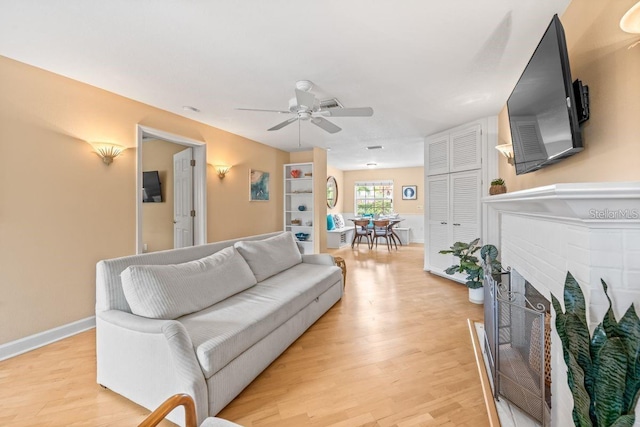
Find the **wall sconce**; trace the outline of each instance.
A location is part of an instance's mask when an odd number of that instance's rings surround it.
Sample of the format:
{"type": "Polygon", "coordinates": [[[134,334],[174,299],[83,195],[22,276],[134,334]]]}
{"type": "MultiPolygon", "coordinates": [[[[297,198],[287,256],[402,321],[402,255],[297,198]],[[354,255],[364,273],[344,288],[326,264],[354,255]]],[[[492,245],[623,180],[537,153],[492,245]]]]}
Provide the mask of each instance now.
{"type": "Polygon", "coordinates": [[[621,19],[620,24],[620,28],[624,31],[628,33],[636,34],[640,34],[640,1],[633,6],[629,9],[621,19]]]}
{"type": "Polygon", "coordinates": [[[215,165],[214,167],[218,175],[218,176],[221,180],[225,178],[226,172],[227,174],[231,167],[232,166],[224,165],[215,165]]]}
{"type": "Polygon", "coordinates": [[[495,149],[499,151],[503,156],[507,158],[507,160],[510,165],[514,165],[513,152],[513,148],[512,144],[503,144],[495,146],[495,149]]]}
{"type": "Polygon", "coordinates": [[[101,157],[103,161],[106,165],[110,165],[115,157],[119,156],[128,147],[121,146],[116,144],[99,142],[90,143],[94,148],[97,154],[101,157]]]}

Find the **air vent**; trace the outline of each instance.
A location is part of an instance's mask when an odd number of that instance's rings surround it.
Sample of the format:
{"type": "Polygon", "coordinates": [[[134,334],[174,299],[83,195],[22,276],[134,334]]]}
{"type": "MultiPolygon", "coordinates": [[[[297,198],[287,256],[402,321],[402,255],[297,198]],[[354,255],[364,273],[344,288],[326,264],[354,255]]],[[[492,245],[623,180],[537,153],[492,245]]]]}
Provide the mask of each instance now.
{"type": "Polygon", "coordinates": [[[367,150],[376,150],[381,149],[384,147],[380,145],[376,145],[374,146],[366,146],[367,150]]]}
{"type": "Polygon", "coordinates": [[[344,108],[342,104],[335,98],[331,98],[333,99],[324,100],[320,101],[320,109],[340,108],[344,108]]]}

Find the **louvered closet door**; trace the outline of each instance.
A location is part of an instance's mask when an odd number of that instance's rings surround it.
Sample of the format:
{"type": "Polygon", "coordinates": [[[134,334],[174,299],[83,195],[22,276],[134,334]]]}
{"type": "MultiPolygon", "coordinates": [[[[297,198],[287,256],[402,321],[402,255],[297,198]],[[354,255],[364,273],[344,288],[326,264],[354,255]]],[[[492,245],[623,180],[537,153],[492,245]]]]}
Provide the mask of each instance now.
{"type": "Polygon", "coordinates": [[[438,253],[440,250],[447,249],[451,246],[450,240],[449,207],[450,207],[449,194],[449,175],[439,175],[437,176],[428,177],[427,182],[428,206],[428,263],[430,269],[443,270],[447,268],[451,265],[453,260],[451,255],[443,255],[438,253]]]}
{"type": "Polygon", "coordinates": [[[468,243],[476,238],[481,237],[481,215],[480,204],[481,170],[451,174],[450,179],[451,205],[450,204],[452,229],[452,239],[454,243],[459,241],[468,243]]]}
{"type": "Polygon", "coordinates": [[[427,167],[427,175],[435,175],[449,172],[449,138],[448,134],[443,136],[439,136],[433,137],[426,141],[425,160],[425,164],[427,167]]]}
{"type": "Polygon", "coordinates": [[[451,133],[450,138],[450,172],[458,172],[481,168],[481,127],[477,125],[451,133]]]}

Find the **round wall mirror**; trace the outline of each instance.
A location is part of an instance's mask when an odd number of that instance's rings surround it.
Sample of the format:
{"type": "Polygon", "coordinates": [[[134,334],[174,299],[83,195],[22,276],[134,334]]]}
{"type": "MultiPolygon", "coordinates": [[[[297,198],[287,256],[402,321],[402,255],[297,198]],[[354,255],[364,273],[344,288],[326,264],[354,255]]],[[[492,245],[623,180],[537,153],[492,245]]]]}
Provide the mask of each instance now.
{"type": "Polygon", "coordinates": [[[335,177],[329,176],[327,179],[327,204],[328,208],[334,208],[338,200],[338,186],[335,177]]]}

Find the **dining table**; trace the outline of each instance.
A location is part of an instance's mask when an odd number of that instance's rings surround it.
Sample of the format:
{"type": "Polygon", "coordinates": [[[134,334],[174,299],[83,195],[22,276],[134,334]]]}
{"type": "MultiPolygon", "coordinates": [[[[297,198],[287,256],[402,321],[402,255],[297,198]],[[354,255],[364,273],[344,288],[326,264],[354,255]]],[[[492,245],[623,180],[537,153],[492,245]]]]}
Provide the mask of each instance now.
{"type": "MultiPolygon", "coordinates": [[[[373,219],[380,220],[390,220],[388,228],[391,233],[391,237],[396,244],[398,243],[403,247],[402,241],[398,235],[395,232],[393,228],[398,224],[405,220],[405,218],[394,216],[387,216],[381,215],[377,218],[365,216],[351,218],[347,219],[351,221],[366,219],[375,220],[373,219]]],[[[369,228],[373,228],[372,222],[370,223],[369,228]]]]}

